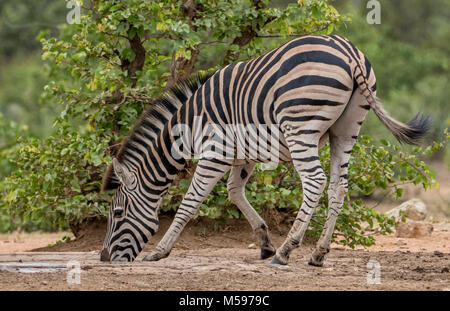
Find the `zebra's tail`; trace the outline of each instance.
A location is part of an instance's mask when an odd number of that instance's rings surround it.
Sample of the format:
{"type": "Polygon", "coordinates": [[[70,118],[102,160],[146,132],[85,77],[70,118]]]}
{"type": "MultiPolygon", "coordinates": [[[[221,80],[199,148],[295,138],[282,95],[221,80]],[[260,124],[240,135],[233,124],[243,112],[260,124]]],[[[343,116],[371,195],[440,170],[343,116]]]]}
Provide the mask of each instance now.
{"type": "Polygon", "coordinates": [[[412,119],[405,124],[401,122],[396,120],[387,114],[380,102],[375,100],[375,104],[371,106],[374,112],[383,124],[389,129],[399,142],[408,144],[415,145],[419,144],[421,140],[426,134],[429,130],[431,126],[431,120],[430,116],[424,116],[423,114],[419,113],[412,119]]]}
{"type": "Polygon", "coordinates": [[[380,101],[374,96],[364,75],[362,74],[360,66],[357,66],[359,70],[356,81],[361,92],[368,102],[373,111],[386,128],[389,129],[396,139],[401,143],[405,143],[413,145],[418,145],[423,137],[425,136],[431,127],[432,121],[430,116],[424,116],[423,114],[419,113],[411,120],[405,124],[391,117],[384,109],[380,101]]]}

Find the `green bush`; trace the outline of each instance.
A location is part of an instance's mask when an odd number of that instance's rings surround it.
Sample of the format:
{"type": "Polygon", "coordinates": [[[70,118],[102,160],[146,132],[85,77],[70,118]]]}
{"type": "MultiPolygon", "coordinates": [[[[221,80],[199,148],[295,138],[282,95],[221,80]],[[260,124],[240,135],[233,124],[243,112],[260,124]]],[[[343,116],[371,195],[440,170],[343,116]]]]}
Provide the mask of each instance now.
{"type": "MultiPolygon", "coordinates": [[[[0,112],[0,189],[5,189],[3,182],[3,177],[10,175],[15,169],[14,165],[7,159],[15,156],[16,138],[27,134],[28,130],[26,126],[22,126],[13,121],[6,119],[0,112]]],[[[10,231],[15,229],[14,219],[11,219],[11,215],[9,215],[3,205],[4,204],[0,204],[0,232],[10,231]]],[[[2,202],[0,198],[0,203],[2,202]]]]}
{"type": "Polygon", "coordinates": [[[19,143],[10,162],[15,169],[11,175],[4,179],[2,185],[4,196],[0,202],[12,218],[19,220],[20,227],[25,230],[42,229],[46,230],[57,229],[67,229],[69,224],[76,223],[89,217],[106,216],[107,212],[109,196],[98,192],[104,170],[105,152],[109,147],[93,133],[85,133],[73,132],[73,128],[67,126],[59,128],[58,132],[44,140],[33,138],[24,140],[19,143]]]}

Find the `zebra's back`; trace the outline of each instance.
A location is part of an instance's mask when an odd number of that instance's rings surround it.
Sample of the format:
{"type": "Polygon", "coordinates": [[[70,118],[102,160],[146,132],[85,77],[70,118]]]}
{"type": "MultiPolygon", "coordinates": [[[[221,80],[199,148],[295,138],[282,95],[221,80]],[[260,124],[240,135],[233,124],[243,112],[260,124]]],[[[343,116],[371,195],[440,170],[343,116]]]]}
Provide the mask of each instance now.
{"type": "Polygon", "coordinates": [[[324,135],[328,128],[337,120],[344,110],[355,88],[355,67],[359,64],[367,80],[375,85],[375,78],[371,71],[370,64],[361,52],[345,39],[337,36],[308,36],[292,40],[277,48],[257,58],[248,61],[232,64],[216,72],[198,91],[195,102],[202,102],[202,110],[210,123],[221,126],[224,134],[226,126],[234,125],[235,144],[243,146],[244,158],[265,162],[270,154],[254,157],[259,153],[254,146],[258,146],[257,138],[274,136],[279,142],[279,157],[281,161],[290,161],[290,155],[282,133],[297,132],[324,135]],[[272,125],[276,125],[279,133],[276,138],[272,125]]]}

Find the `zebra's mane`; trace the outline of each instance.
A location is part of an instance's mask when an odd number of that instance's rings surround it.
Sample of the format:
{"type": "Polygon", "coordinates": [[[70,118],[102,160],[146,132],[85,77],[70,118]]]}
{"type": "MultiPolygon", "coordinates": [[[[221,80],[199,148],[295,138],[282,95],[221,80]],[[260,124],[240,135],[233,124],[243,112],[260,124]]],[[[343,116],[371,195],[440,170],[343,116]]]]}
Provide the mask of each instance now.
{"type": "MultiPolygon", "coordinates": [[[[138,120],[132,128],[127,136],[123,140],[120,148],[115,156],[119,162],[123,163],[135,145],[144,138],[154,140],[156,139],[161,131],[171,118],[186,102],[214,73],[210,72],[208,73],[198,73],[180,82],[166,91],[153,103],[148,105],[138,120]]],[[[113,164],[110,164],[103,179],[101,191],[105,191],[115,189],[119,186],[119,181],[114,172],[113,164]]]]}

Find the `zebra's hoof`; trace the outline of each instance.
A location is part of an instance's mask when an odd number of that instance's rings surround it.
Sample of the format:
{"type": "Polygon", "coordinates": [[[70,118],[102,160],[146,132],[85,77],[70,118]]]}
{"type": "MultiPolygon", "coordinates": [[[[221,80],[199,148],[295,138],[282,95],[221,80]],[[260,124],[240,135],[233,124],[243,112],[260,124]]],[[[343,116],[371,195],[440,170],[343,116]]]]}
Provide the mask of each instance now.
{"type": "Polygon", "coordinates": [[[274,255],[275,255],[276,252],[275,249],[261,249],[260,258],[262,259],[266,259],[274,255]]]}
{"type": "Polygon", "coordinates": [[[309,265],[317,267],[323,267],[323,261],[319,262],[318,260],[317,262],[312,260],[311,258],[308,262],[308,266],[309,265]]]}
{"type": "Polygon", "coordinates": [[[322,267],[323,265],[324,260],[324,256],[323,255],[319,256],[316,256],[314,255],[309,259],[308,264],[309,265],[318,267],[322,267]]]}
{"type": "Polygon", "coordinates": [[[270,265],[287,265],[287,261],[285,262],[279,259],[277,255],[275,255],[272,259],[270,263],[270,265]]]}
{"type": "Polygon", "coordinates": [[[148,262],[155,261],[159,261],[159,260],[167,257],[168,255],[169,254],[165,255],[158,253],[151,253],[143,258],[143,261],[150,261],[148,262]]]}
{"type": "Polygon", "coordinates": [[[147,261],[149,262],[153,261],[157,261],[161,259],[160,257],[152,255],[148,255],[144,257],[143,260],[143,261],[147,261]]]}

